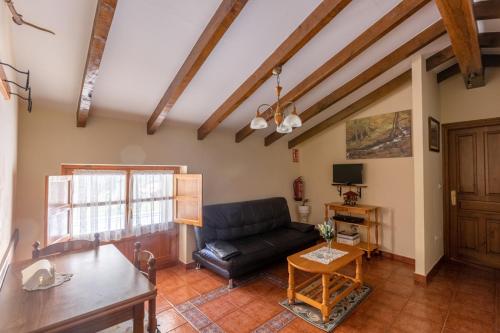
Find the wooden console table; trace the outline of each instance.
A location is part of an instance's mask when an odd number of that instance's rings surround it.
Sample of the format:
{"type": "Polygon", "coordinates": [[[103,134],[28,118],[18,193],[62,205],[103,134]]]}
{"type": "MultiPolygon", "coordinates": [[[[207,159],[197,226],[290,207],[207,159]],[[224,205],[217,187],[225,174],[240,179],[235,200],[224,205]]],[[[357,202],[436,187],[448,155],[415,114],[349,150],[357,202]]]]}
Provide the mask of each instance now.
{"type": "Polygon", "coordinates": [[[353,225],[362,226],[367,228],[367,237],[366,241],[362,241],[355,246],[362,250],[366,251],[367,255],[367,259],[371,257],[371,253],[375,251],[379,251],[380,246],[379,239],[379,226],[381,225],[380,218],[380,207],[368,205],[359,204],[355,206],[348,206],[338,202],[334,202],[330,203],[325,203],[324,214],[325,220],[329,219],[331,215],[330,212],[333,211],[333,215],[338,214],[359,216],[364,218],[364,223],[356,223],[334,220],[336,229],[337,231],[339,222],[353,225]],[[371,227],[375,227],[375,242],[372,242],[371,235],[371,227]]]}

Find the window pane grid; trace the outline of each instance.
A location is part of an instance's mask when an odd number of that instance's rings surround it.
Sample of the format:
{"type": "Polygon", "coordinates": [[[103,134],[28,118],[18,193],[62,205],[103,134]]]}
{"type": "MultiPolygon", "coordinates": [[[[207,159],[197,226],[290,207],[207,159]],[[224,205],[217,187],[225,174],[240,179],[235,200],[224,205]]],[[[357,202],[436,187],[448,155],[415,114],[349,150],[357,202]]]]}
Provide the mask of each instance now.
{"type": "MultiPolygon", "coordinates": [[[[92,239],[95,233],[99,233],[103,241],[117,240],[126,235],[135,235],[169,229],[173,220],[173,170],[109,170],[99,170],[92,169],[74,169],[72,178],[71,207],[67,212],[69,219],[70,236],[77,239],[92,239]]],[[[61,226],[60,217],[49,220],[49,239],[60,233],[61,226]]],[[[65,196],[64,191],[49,193],[54,201],[65,196]]]]}
{"type": "Polygon", "coordinates": [[[139,171],[137,172],[132,172],[131,179],[132,188],[130,197],[131,207],[131,212],[130,221],[135,232],[142,232],[146,229],[150,228],[149,232],[155,232],[152,229],[164,228],[168,222],[172,222],[173,218],[172,209],[173,211],[173,175],[171,171],[139,171]]]}

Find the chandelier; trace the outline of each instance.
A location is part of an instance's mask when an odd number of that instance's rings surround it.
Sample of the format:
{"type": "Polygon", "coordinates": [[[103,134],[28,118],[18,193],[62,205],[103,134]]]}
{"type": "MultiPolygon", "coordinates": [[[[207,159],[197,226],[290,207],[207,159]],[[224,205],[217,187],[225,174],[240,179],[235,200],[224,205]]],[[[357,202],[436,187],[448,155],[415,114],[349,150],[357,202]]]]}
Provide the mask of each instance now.
{"type": "Polygon", "coordinates": [[[281,66],[276,66],[272,72],[275,77],[276,75],[276,89],[277,101],[274,108],[268,104],[262,104],[257,108],[256,115],[251,122],[250,127],[255,130],[268,128],[267,120],[262,116],[264,111],[270,111],[276,125],[276,132],[283,134],[292,132],[292,128],[297,128],[302,126],[301,118],[297,115],[295,103],[291,101],[281,105],[280,96],[282,88],[280,85],[281,66]],[[285,109],[290,106],[293,107],[291,112],[285,117],[285,109]]]}

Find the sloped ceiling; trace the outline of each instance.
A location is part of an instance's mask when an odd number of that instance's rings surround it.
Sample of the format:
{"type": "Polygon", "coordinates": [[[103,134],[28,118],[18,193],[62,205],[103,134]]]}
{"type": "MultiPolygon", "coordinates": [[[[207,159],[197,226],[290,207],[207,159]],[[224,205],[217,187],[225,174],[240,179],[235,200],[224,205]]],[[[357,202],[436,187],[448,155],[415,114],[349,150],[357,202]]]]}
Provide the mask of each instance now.
{"type": "MultiPolygon", "coordinates": [[[[221,0],[119,0],[105,50],[93,97],[91,119],[97,116],[135,119],[146,123],[158,102],[219,5],[221,0]]],[[[166,121],[201,125],[220,104],[260,65],[321,1],[319,0],[250,0],[217,45],[168,115],[166,121]]],[[[27,18],[56,32],[54,36],[22,26],[13,26],[14,51],[17,67],[31,70],[34,104],[34,113],[49,108],[76,113],[86,56],[97,0],[15,0],[16,8],[27,18]]],[[[284,66],[281,80],[284,94],[399,3],[398,0],[354,0],[284,66]]],[[[432,1],[298,101],[299,113],[373,64],[441,18],[435,5],[432,1]]],[[[275,102],[274,90],[275,78],[270,78],[218,127],[236,132],[250,121],[258,104],[275,102]]],[[[318,116],[291,137],[312,126],[348,104],[410,68],[410,58],[391,69],[318,116]]],[[[419,52],[427,57],[449,45],[448,36],[443,36],[419,52]]],[[[499,21],[479,25],[480,31],[498,31],[499,21]]],[[[267,130],[258,131],[258,135],[268,135],[275,127],[271,126],[267,130]]]]}

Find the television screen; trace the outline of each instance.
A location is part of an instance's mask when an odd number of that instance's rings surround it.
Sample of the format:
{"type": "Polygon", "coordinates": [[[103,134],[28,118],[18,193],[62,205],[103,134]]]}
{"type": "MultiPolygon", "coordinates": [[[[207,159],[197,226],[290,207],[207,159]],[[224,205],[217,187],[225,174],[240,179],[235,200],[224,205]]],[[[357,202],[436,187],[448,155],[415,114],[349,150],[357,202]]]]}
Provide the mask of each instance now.
{"type": "Polygon", "coordinates": [[[362,172],[363,168],[363,164],[333,164],[333,183],[338,184],[363,184],[362,172]]]}

